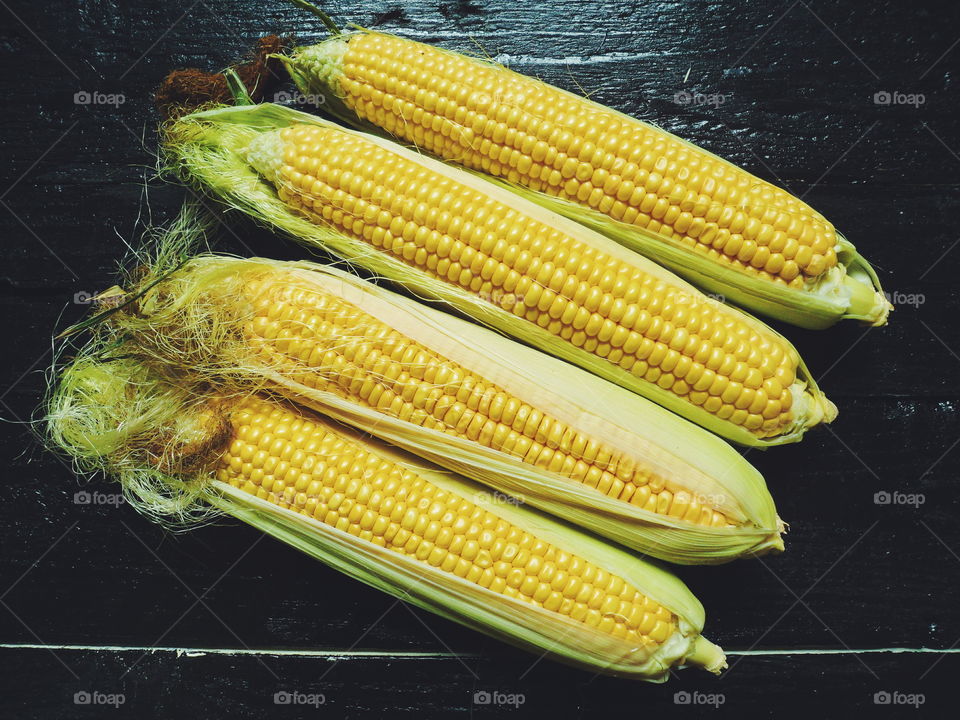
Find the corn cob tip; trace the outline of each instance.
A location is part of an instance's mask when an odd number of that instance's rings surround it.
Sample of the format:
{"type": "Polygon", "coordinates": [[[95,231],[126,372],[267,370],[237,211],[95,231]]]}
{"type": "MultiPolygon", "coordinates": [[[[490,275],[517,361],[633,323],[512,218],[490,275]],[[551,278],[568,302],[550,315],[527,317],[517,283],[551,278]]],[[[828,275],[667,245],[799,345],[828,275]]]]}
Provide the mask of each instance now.
{"type": "Polygon", "coordinates": [[[887,324],[889,314],[894,308],[884,293],[876,291],[873,296],[873,304],[865,319],[874,327],[879,327],[887,324]]]}
{"type": "MultiPolygon", "coordinates": [[[[856,318],[875,327],[886,325],[890,311],[894,309],[887,297],[881,290],[877,289],[870,277],[861,277],[858,272],[856,278],[848,273],[843,281],[845,289],[849,292],[849,307],[846,314],[850,317],[856,318]]],[[[851,273],[857,272],[851,269],[851,273]]]]}
{"type": "Polygon", "coordinates": [[[786,531],[786,525],[777,515],[776,520],[776,529],[752,547],[746,555],[749,557],[757,557],[772,554],[777,554],[785,551],[785,543],[782,536],[786,531]]]}
{"type": "Polygon", "coordinates": [[[773,552],[777,553],[786,551],[783,536],[787,531],[787,526],[779,516],[776,516],[776,529],[769,537],[767,543],[759,547],[765,554],[773,552]]]}
{"type": "MultiPolygon", "coordinates": [[[[339,87],[339,80],[342,75],[342,68],[343,60],[348,48],[348,38],[341,36],[335,36],[314,45],[295,48],[292,59],[296,65],[302,65],[309,68],[309,82],[314,83],[318,82],[329,87],[339,87]]],[[[295,81],[299,79],[296,74],[292,74],[295,81]]]]}
{"type": "Polygon", "coordinates": [[[811,413],[810,417],[811,425],[822,423],[826,424],[832,422],[838,415],[838,407],[824,395],[819,393],[815,396],[815,400],[811,407],[811,413]]]}
{"type": "Polygon", "coordinates": [[[795,386],[796,391],[794,397],[795,405],[797,409],[796,414],[798,418],[802,418],[802,426],[804,430],[812,428],[822,423],[830,423],[838,416],[838,408],[824,393],[817,388],[805,387],[799,382],[795,386]]]}
{"type": "Polygon", "coordinates": [[[688,665],[701,667],[714,674],[719,674],[728,667],[725,654],[721,648],[704,637],[699,635],[694,642],[691,653],[685,657],[683,662],[688,665]]]}
{"type": "Polygon", "coordinates": [[[284,155],[283,148],[283,139],[279,130],[274,130],[261,133],[251,140],[246,149],[246,160],[255,170],[270,182],[274,182],[280,175],[284,155]]]}

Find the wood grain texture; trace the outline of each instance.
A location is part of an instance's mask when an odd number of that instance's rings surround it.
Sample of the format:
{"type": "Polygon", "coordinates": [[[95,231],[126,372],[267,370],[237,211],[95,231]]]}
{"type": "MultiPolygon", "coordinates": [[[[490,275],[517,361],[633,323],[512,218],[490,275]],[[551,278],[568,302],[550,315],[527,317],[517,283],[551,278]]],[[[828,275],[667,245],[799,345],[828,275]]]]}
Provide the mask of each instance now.
{"type": "MultiPolygon", "coordinates": [[[[960,470],[960,330],[958,301],[960,128],[956,98],[960,53],[960,7],[945,0],[873,3],[556,0],[548,5],[506,0],[362,0],[324,4],[333,17],[488,56],[678,133],[805,198],[834,221],[879,269],[886,289],[902,298],[888,327],[868,331],[849,323],[820,333],[776,326],[793,340],[842,415],[801,444],[747,455],[764,472],[790,531],[785,555],[716,568],[684,568],[678,571],[708,608],[707,634],[728,649],[768,653],[743,658],[722,681],[684,672],[664,688],[597,678],[544,661],[526,673],[534,658],[384,597],[236,523],[170,536],[110,498],[116,488],[99,478],[82,490],[67,465],[43,450],[27,422],[35,415],[51,360],[51,333],[84,315],[83,297],[112,284],[116,265],[146,219],[169,220],[183,201],[183,189],[157,180],[151,89],[174,67],[220,68],[238,58],[262,33],[290,31],[306,42],[326,36],[320,21],[277,0],[17,2],[0,6],[0,91],[5,99],[0,176],[0,225],[5,251],[0,277],[0,310],[9,347],[2,357],[0,455],[6,468],[0,528],[0,717],[75,718],[98,712],[72,704],[74,691],[125,692],[128,701],[108,717],[299,717],[310,709],[273,706],[274,691],[324,692],[326,717],[552,715],[579,717],[667,710],[680,717],[773,716],[905,715],[908,709],[873,705],[875,691],[926,693],[918,716],[942,717],[957,656],[920,653],[777,655],[776,651],[951,648],[960,640],[956,595],[960,574],[956,481],[960,470]],[[58,656],[21,645],[175,647],[374,653],[337,664],[323,658],[222,655],[189,658],[135,651],[60,650],[58,656]],[[524,692],[525,710],[472,705],[473,691],[524,692]],[[726,694],[721,709],[677,706],[672,696],[681,691],[726,694]],[[920,507],[875,504],[880,491],[924,494],[920,507]],[[923,104],[877,105],[877,92],[923,94],[923,104]],[[76,103],[83,93],[123,94],[123,104],[76,103]]],[[[284,258],[304,257],[304,251],[237,216],[225,218],[216,249],[284,258]]]]}

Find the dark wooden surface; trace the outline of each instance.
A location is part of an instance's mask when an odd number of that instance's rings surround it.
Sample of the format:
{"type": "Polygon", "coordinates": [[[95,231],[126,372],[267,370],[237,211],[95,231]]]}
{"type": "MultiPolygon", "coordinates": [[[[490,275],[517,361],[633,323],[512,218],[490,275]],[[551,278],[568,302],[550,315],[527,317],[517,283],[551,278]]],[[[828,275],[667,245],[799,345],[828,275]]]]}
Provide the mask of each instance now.
{"type": "MultiPolygon", "coordinates": [[[[871,331],[850,324],[819,333],[784,328],[841,411],[838,421],[795,446],[748,454],[766,476],[790,531],[786,555],[716,568],[679,570],[708,610],[707,634],[732,653],[733,669],[719,679],[685,670],[661,688],[598,677],[542,661],[381,596],[239,525],[221,525],[171,537],[123,506],[102,503],[115,489],[99,478],[86,487],[96,502],[84,505],[71,470],[42,449],[28,424],[43,391],[53,331],[85,312],[74,296],[103,288],[143,218],[168,219],[183,200],[182,189],[154,181],[155,121],[149,91],[174,66],[220,68],[266,32],[293,32],[304,41],[325,36],[319,21],[277,0],[0,2],[2,123],[0,309],[5,324],[0,401],[3,490],[0,517],[0,718],[509,716],[600,717],[670,712],[678,717],[941,716],[956,702],[950,679],[959,669],[960,530],[956,489],[960,467],[960,299],[955,278],[960,274],[960,113],[960,10],[953,2],[672,2],[556,0],[549,4],[484,0],[330,3],[334,17],[465,50],[482,49],[517,68],[657,123],[803,195],[830,218],[875,263],[889,292],[922,296],[922,305],[899,305],[888,327],[871,331]],[[881,491],[923,494],[921,507],[877,505],[873,495],[881,491]],[[475,691],[524,695],[523,707],[476,705],[475,691]],[[75,692],[125,695],[120,708],[76,704],[75,692]],[[922,707],[875,704],[876,692],[924,695],[922,707]],[[323,706],[276,705],[274,692],[323,696],[323,706]],[[877,92],[923,94],[922,105],[877,105],[877,92]],[[75,104],[77,92],[123,94],[121,105],[75,104]],[[682,91],[713,97],[712,104],[678,103],[682,91]],[[720,709],[698,703],[720,693],[720,709]]],[[[222,234],[220,249],[295,258],[300,251],[235,217],[222,234]]]]}

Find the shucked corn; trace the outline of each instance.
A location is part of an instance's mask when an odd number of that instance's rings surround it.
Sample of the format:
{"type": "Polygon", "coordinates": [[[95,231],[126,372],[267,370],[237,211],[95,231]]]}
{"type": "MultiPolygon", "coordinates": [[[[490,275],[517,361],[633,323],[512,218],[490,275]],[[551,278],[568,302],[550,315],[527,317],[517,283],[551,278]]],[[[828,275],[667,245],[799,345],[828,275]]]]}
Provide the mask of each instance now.
{"type": "Polygon", "coordinates": [[[48,420],[51,437],[86,470],[103,470],[122,481],[128,498],[140,509],[171,521],[210,506],[233,515],[371,585],[463,623],[542,653],[596,670],[645,679],[664,680],[670,667],[685,662],[717,671],[725,666],[722,650],[700,636],[704,611],[681,582],[640,560],[523,508],[495,507],[466,481],[411,462],[409,457],[332,424],[293,405],[259,396],[203,394],[204,384],[195,384],[178,371],[176,382],[166,381],[129,358],[102,362],[89,353],[67,368],[51,401],[48,420]]]}
{"type": "Polygon", "coordinates": [[[629,455],[607,447],[602,439],[579,431],[471,371],[407,337],[341,299],[293,284],[274,284],[273,289],[260,295],[256,285],[250,288],[255,316],[247,328],[266,365],[317,390],[331,392],[416,425],[452,434],[517,457],[530,464],[556,472],[613,497],[654,512],[701,525],[719,527],[732,525],[727,518],[682,490],[675,494],[666,489],[666,478],[655,475],[629,455]]]}
{"type": "Polygon", "coordinates": [[[252,163],[277,185],[279,197],[319,223],[329,223],[435,276],[458,285],[635,374],[762,437],[779,435],[793,424],[791,387],[796,379],[797,358],[772,337],[681,288],[671,288],[638,267],[606,255],[508,207],[445,178],[434,176],[410,161],[355,136],[344,136],[339,130],[300,125],[280,132],[252,150],[252,163]]]}
{"type": "Polygon", "coordinates": [[[237,488],[336,528],[498,593],[558,613],[640,646],[658,646],[677,630],[676,618],[668,609],[647,598],[618,577],[576,556],[572,547],[558,548],[457,494],[444,491],[404,465],[391,460],[338,429],[283,405],[253,398],[240,403],[231,413],[232,442],[217,462],[216,478],[237,488]]]}
{"type": "Polygon", "coordinates": [[[807,376],[796,352],[785,339],[751,318],[706,297],[660,267],[590,231],[480,179],[373,137],[354,133],[294,111],[264,106],[199,113],[183,119],[171,131],[168,150],[185,171],[224,199],[393,280],[450,303],[492,325],[620,383],[725,436],[747,444],[767,444],[798,439],[806,428],[833,417],[836,411],[807,376]],[[269,192],[239,179],[244,160],[274,186],[278,202],[268,203],[269,192]],[[309,218],[320,232],[294,221],[297,216],[309,218]]]}
{"type": "Polygon", "coordinates": [[[736,301],[802,325],[826,325],[844,315],[883,324],[889,305],[875,286],[876,277],[828,221],[800,199],[703,150],[664,131],[547,84],[496,65],[384,33],[362,31],[338,36],[317,45],[298,49],[288,62],[293,76],[304,92],[327,95],[334,112],[349,122],[369,123],[441,157],[501,178],[513,184],[570,202],[552,203],[551,207],[593,224],[633,247],[642,248],[690,279],[720,293],[737,288],[736,301]],[[852,264],[856,277],[845,278],[845,267],[852,264]],[[749,289],[760,288],[767,297],[759,297],[749,289]],[[584,215],[579,208],[589,208],[593,215],[584,215]]]}
{"type": "Polygon", "coordinates": [[[783,547],[773,503],[759,474],[724,442],[627,391],[480,327],[422,306],[344,273],[313,264],[202,255],[156,282],[149,275],[127,293],[137,300],[110,316],[111,331],[154,361],[202,375],[214,386],[240,382],[251,388],[264,386],[409,450],[636,549],[674,562],[718,562],[783,547]]]}
{"type": "MultiPolygon", "coordinates": [[[[742,270],[795,287],[837,265],[835,230],[824,218],[796,198],[706,153],[695,154],[679,139],[568,94],[539,81],[433,47],[383,33],[360,33],[301,52],[302,62],[337,63],[336,81],[342,101],[358,116],[437,155],[567,199],[575,199],[623,221],[656,231],[742,270]]],[[[312,72],[319,77],[329,70],[321,65],[312,72]]]]}

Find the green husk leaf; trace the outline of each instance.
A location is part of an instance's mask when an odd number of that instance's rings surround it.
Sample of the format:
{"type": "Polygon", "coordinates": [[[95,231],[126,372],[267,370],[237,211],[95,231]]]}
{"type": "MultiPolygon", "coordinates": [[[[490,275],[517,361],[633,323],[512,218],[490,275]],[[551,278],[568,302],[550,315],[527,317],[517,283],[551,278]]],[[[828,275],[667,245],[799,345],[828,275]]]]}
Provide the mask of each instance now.
{"type": "Polygon", "coordinates": [[[234,104],[239,106],[244,105],[252,105],[254,103],[243,81],[234,68],[227,68],[223,72],[227,85],[229,91],[233,99],[234,104]]]}
{"type": "Polygon", "coordinates": [[[342,31],[328,14],[315,5],[304,0],[288,0],[292,4],[311,13],[319,18],[333,36],[341,35],[342,31]]]}

